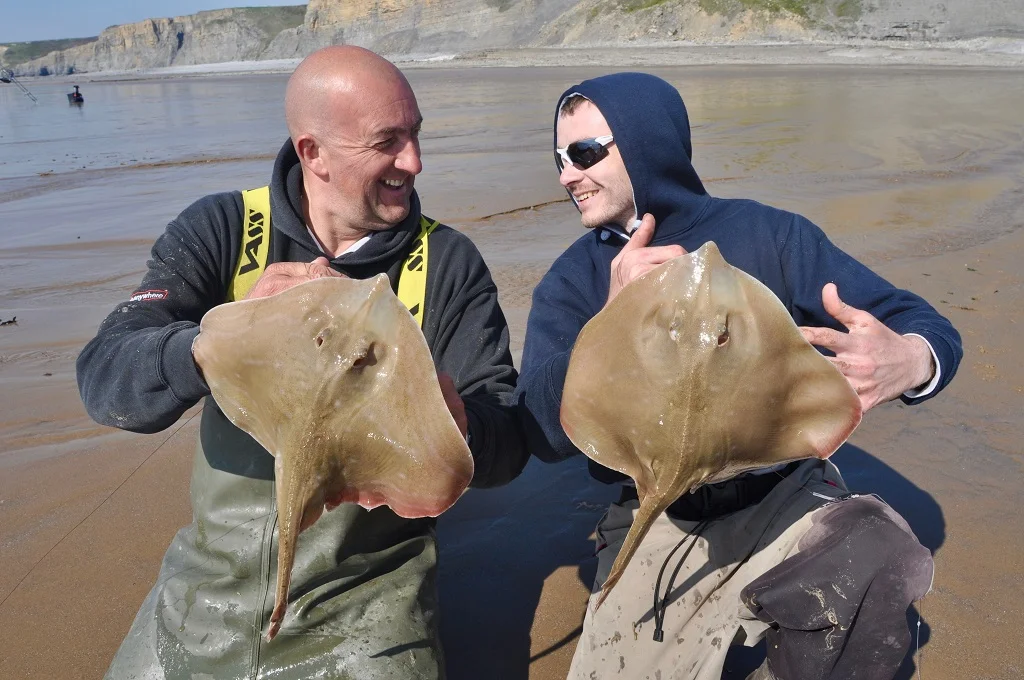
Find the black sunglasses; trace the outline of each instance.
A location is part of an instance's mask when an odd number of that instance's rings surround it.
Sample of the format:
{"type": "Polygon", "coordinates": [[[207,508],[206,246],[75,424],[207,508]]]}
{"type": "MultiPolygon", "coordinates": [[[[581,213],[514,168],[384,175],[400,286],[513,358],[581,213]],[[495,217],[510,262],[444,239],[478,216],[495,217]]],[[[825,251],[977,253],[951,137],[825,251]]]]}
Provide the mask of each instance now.
{"type": "Polygon", "coordinates": [[[556,148],[556,161],[560,170],[566,165],[572,165],[577,166],[581,169],[588,169],[608,156],[608,147],[613,141],[613,135],[605,135],[600,137],[585,139],[574,142],[563,148],[556,148]]]}

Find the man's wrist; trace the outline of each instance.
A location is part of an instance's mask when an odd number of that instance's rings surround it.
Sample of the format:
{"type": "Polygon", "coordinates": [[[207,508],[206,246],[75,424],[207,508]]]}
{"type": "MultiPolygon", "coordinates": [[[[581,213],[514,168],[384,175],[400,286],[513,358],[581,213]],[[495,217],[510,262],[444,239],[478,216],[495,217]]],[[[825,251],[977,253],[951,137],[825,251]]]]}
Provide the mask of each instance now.
{"type": "Polygon", "coordinates": [[[915,362],[918,367],[915,373],[915,380],[923,376],[922,380],[903,392],[903,396],[912,399],[924,397],[931,394],[937,388],[941,378],[941,367],[933,347],[923,336],[915,333],[909,333],[903,336],[907,340],[913,342],[911,351],[915,358],[915,362]],[[923,347],[923,352],[928,356],[921,356],[920,351],[923,347]]]}
{"type": "Polygon", "coordinates": [[[905,338],[912,343],[914,360],[914,364],[916,368],[914,374],[915,378],[912,385],[907,389],[918,389],[926,385],[933,377],[935,373],[935,366],[931,350],[928,344],[922,337],[915,335],[906,335],[905,338]]]}

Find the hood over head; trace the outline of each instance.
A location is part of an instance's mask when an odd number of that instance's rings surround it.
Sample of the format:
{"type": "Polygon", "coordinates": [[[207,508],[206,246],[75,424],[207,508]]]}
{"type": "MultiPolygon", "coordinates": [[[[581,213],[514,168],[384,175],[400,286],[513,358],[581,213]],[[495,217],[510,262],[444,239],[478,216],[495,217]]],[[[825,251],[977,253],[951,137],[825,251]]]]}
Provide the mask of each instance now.
{"type": "Polygon", "coordinates": [[[555,145],[557,149],[557,124],[560,110],[565,99],[574,94],[580,94],[596,105],[609,125],[631,181],[638,218],[650,212],[656,220],[655,244],[690,228],[704,210],[709,199],[701,181],[691,163],[692,151],[688,113],[679,92],[668,82],[649,74],[626,72],[607,75],[585,81],[566,90],[559,99],[555,112],[555,145]]]}

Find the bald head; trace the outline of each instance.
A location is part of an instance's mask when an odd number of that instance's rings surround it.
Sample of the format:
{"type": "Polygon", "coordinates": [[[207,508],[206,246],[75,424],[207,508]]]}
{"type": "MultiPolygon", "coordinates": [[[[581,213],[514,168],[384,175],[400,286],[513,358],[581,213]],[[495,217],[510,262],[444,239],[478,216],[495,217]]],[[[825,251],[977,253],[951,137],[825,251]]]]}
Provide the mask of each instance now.
{"type": "Polygon", "coordinates": [[[403,74],[390,62],[367,50],[352,46],[333,46],[319,50],[302,61],[289,80],[286,92],[286,112],[290,138],[302,170],[304,218],[326,252],[343,252],[344,247],[372,231],[390,229],[405,220],[413,206],[415,177],[422,169],[419,140],[422,118],[412,89],[403,74]]]}
{"type": "Polygon", "coordinates": [[[331,124],[350,119],[357,108],[368,103],[376,93],[411,89],[403,74],[389,61],[366,49],[350,45],[335,45],[318,50],[304,59],[289,78],[285,97],[286,119],[290,137],[294,140],[305,134],[323,135],[331,124]]]}

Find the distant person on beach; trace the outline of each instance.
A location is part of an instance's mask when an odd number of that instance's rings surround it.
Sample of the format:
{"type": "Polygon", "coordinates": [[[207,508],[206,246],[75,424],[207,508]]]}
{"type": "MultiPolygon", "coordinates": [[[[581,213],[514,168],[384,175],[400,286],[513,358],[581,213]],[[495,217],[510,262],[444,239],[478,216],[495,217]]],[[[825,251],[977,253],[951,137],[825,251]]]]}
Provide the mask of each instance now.
{"type": "Polygon", "coordinates": [[[247,434],[231,424],[215,403],[191,354],[203,313],[228,300],[268,296],[314,278],[344,276],[362,279],[385,273],[396,288],[404,272],[426,267],[418,309],[447,403],[474,456],[476,487],[504,484],[520,473],[528,457],[511,402],[516,376],[509,350],[509,334],[491,276],[477,249],[464,235],[423,215],[413,184],[421,169],[419,136],[422,119],[411,85],[397,68],[372,52],[352,46],[332,46],[309,55],[291,75],[284,98],[289,136],[276,158],[268,192],[231,192],[205,196],[183,211],[157,240],[140,288],[110,314],[76,362],[81,396],[91,416],[101,423],[145,434],[165,430],[205,396],[191,483],[193,523],[179,531],[167,551],[158,577],[108,671],[108,678],[443,678],[443,665],[437,625],[437,556],[433,519],[402,519],[385,506],[369,511],[350,503],[330,511],[301,535],[298,559],[292,573],[290,608],[279,635],[268,643],[263,638],[274,602],[277,545],[274,458],[247,434]]]}
{"type": "MultiPolygon", "coordinates": [[[[534,291],[517,393],[530,452],[551,463],[579,454],[559,424],[560,402],[571,350],[583,326],[634,279],[673,258],[714,240],[726,261],[759,279],[780,298],[810,343],[828,350],[867,408],[898,398],[913,405],[935,395],[951,381],[962,355],[961,338],[951,324],[917,295],[897,289],[832,244],[820,229],[803,217],[748,200],[709,197],[693,167],[689,121],[683,101],[672,85],[647,74],[620,73],[589,80],[568,89],[556,103],[554,152],[560,179],[590,230],[560,255],[534,291]]],[[[754,645],[767,635],[767,659],[751,680],[892,679],[910,647],[906,609],[931,588],[934,561],[903,519],[877,497],[851,495],[834,464],[810,458],[787,466],[756,470],[682,496],[659,518],[600,610],[589,606],[570,672],[571,679],[620,677],[719,680],[730,644],[754,645]]],[[[636,488],[627,482],[597,527],[598,566],[592,606],[639,508],[636,488]]],[[[591,461],[591,475],[608,484],[630,480],[591,461]]]]}

